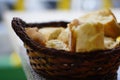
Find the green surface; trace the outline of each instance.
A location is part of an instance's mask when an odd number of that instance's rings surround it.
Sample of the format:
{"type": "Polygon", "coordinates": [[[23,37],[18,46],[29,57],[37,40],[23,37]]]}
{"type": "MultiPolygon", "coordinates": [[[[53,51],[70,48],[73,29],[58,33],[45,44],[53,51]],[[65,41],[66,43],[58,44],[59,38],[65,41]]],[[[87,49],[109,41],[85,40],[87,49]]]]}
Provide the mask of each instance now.
{"type": "Polygon", "coordinates": [[[9,56],[0,56],[0,80],[27,80],[25,76],[24,72],[21,66],[14,66],[11,64],[9,56]]]}

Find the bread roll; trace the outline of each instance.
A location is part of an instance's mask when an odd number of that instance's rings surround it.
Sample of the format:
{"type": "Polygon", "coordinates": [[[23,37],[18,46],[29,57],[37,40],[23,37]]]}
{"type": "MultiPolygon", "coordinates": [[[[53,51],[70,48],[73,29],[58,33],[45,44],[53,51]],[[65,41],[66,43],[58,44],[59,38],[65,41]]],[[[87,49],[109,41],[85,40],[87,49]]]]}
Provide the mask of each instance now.
{"type": "Polygon", "coordinates": [[[70,31],[68,27],[66,29],[61,32],[57,39],[62,41],[68,45],[70,33],[70,31]]]}

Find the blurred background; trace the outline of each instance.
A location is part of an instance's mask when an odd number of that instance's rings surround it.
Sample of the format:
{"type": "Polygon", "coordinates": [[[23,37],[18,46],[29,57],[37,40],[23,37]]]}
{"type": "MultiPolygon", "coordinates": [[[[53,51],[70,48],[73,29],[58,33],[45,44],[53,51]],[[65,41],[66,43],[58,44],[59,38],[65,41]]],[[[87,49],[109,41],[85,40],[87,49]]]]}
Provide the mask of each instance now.
{"type": "MultiPolygon", "coordinates": [[[[41,21],[60,20],[67,20],[66,18],[68,18],[68,20],[74,19],[74,17],[78,17],[86,12],[102,9],[106,8],[110,8],[114,10],[119,10],[120,6],[120,0],[0,0],[0,80],[26,80],[26,78],[25,74],[21,65],[21,61],[19,55],[16,53],[19,53],[19,51],[14,44],[14,43],[18,43],[17,42],[17,40],[14,40],[15,38],[11,36],[13,34],[11,31],[11,23],[10,25],[11,20],[14,16],[23,18],[25,20],[29,22],[36,21],[41,21]],[[59,16],[59,18],[55,18],[58,16],[59,16]]],[[[18,42],[20,45],[21,43],[18,42]]]]}

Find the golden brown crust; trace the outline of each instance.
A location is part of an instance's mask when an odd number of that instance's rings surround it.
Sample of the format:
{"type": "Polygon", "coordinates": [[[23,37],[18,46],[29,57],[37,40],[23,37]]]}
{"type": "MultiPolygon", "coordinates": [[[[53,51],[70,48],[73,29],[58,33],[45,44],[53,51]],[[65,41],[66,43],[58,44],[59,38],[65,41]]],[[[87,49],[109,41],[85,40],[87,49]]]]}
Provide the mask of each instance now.
{"type": "Polygon", "coordinates": [[[69,43],[68,41],[69,45],[68,43],[70,51],[75,52],[76,44],[76,32],[74,30],[75,26],[72,26],[74,25],[70,23],[69,25],[68,23],[69,32],[70,30],[69,37],[69,43]]]}
{"type": "Polygon", "coordinates": [[[36,28],[25,28],[25,30],[28,36],[32,39],[40,44],[45,45],[46,40],[43,34],[39,32],[38,33],[38,28],[34,27],[36,28]]]}
{"type": "Polygon", "coordinates": [[[104,28],[105,36],[112,37],[113,38],[117,38],[120,34],[120,29],[118,23],[114,20],[116,19],[112,19],[111,21],[106,24],[104,24],[104,28]]]}

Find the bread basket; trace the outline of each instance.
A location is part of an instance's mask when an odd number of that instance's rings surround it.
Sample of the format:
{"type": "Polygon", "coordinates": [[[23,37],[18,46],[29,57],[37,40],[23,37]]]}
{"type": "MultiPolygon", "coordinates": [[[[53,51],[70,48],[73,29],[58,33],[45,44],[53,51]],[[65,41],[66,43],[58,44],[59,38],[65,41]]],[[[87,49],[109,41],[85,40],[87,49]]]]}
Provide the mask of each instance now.
{"type": "Polygon", "coordinates": [[[62,27],[60,26],[66,27],[68,23],[69,22],[60,21],[62,22],[57,22],[39,23],[27,23],[22,20],[19,18],[13,18],[12,23],[12,28],[13,28],[15,32],[24,43],[30,63],[34,71],[41,76],[45,78],[47,79],[45,80],[117,80],[117,71],[119,67],[120,61],[120,47],[117,47],[113,49],[105,50],[92,51],[90,52],[78,53],[61,50],[57,50],[52,48],[48,48],[39,44],[31,39],[25,32],[25,27],[39,27],[37,28],[45,27],[49,27],[53,26],[58,27],[62,27]]]}

